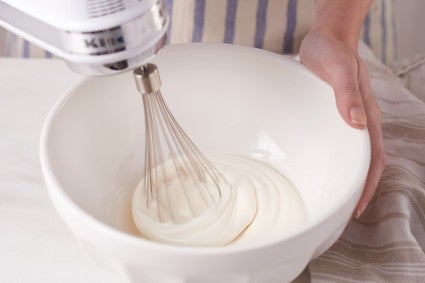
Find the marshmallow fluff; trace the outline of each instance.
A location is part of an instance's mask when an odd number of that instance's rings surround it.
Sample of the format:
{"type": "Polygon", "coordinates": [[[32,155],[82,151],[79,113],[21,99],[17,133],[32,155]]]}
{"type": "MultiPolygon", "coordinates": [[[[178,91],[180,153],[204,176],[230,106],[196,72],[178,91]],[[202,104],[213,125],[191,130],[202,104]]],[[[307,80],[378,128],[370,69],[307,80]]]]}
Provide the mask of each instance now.
{"type": "Polygon", "coordinates": [[[284,236],[292,232],[307,222],[307,213],[301,197],[290,181],[275,169],[266,163],[247,157],[234,155],[212,154],[206,156],[226,180],[227,184],[221,184],[219,193],[213,182],[206,184],[206,188],[195,187],[189,176],[182,178],[172,172],[171,164],[165,164],[163,168],[166,172],[164,179],[156,189],[151,199],[147,202],[147,194],[144,189],[144,179],[139,183],[135,190],[132,200],[132,210],[133,220],[142,237],[154,241],[171,244],[190,246],[201,246],[250,245],[284,236]],[[184,189],[176,184],[181,181],[184,185],[184,189]]]}

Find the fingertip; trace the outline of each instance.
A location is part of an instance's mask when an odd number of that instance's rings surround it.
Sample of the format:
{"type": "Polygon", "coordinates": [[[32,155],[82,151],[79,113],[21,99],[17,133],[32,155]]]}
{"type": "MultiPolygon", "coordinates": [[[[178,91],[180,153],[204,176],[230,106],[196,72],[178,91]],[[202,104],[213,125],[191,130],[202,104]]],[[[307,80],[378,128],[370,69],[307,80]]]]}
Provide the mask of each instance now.
{"type": "Polygon", "coordinates": [[[365,128],[367,124],[367,120],[365,111],[364,111],[363,107],[359,106],[352,106],[349,113],[350,120],[354,127],[358,128],[363,129],[365,128]]]}
{"type": "Polygon", "coordinates": [[[361,202],[363,203],[359,203],[353,215],[355,219],[356,218],[357,219],[363,214],[367,207],[368,203],[369,202],[361,202]]]}

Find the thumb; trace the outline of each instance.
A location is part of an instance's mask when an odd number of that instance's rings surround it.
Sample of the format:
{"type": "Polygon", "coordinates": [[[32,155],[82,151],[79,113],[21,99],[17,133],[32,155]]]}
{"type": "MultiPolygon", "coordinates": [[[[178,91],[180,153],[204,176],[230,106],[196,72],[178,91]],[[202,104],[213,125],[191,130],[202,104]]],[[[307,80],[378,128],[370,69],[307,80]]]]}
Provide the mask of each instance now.
{"type": "Polygon", "coordinates": [[[333,67],[331,73],[328,73],[328,81],[331,85],[335,93],[337,108],[342,118],[352,127],[361,129],[365,128],[367,124],[367,120],[359,85],[358,76],[356,68],[351,68],[346,65],[342,65],[333,67]]]}

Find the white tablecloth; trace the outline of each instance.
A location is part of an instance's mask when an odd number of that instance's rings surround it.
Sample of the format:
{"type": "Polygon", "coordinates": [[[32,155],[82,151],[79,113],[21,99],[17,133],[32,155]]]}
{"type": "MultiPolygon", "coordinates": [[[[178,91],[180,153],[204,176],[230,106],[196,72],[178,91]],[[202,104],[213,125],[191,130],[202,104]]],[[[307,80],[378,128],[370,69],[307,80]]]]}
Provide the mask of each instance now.
{"type": "Polygon", "coordinates": [[[79,81],[80,77],[69,70],[63,62],[58,60],[26,59],[0,59],[0,282],[113,282],[123,282],[121,280],[98,267],[79,246],[70,231],[54,209],[47,194],[40,167],[38,153],[39,138],[43,122],[50,108],[58,98],[79,81]]]}

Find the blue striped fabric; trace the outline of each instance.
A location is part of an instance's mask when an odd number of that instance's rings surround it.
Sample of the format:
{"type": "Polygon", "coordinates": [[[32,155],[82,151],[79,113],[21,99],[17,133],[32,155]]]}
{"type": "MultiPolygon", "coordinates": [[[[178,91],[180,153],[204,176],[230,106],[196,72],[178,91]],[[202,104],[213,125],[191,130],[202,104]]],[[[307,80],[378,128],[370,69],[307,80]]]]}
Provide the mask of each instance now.
{"type": "MultiPolygon", "coordinates": [[[[167,35],[170,35],[171,33],[172,17],[171,18],[173,7],[173,0],[164,0],[164,3],[166,8],[169,13],[170,20],[169,25],[167,31],[167,35]]],[[[170,36],[167,36],[167,44],[169,44],[170,40],[170,36]]]]}
{"type": "MultiPolygon", "coordinates": [[[[286,53],[296,53],[302,39],[308,30],[314,14],[314,1],[310,0],[177,0],[163,0],[170,15],[174,14],[167,31],[167,43],[194,42],[206,41],[211,42],[222,42],[248,45],[258,48],[265,48],[273,52],[286,53]]],[[[363,28],[362,38],[384,62],[391,62],[394,58],[396,41],[394,7],[394,0],[374,0],[370,12],[367,16],[363,28]]],[[[4,46],[0,46],[0,56],[27,57],[35,56],[49,58],[54,57],[49,52],[41,50],[28,42],[18,38],[14,35],[6,34],[6,39],[2,40],[0,32],[0,42],[4,42],[4,46]]]]}
{"type": "Polygon", "coordinates": [[[195,3],[194,22],[194,26],[192,36],[192,41],[194,42],[198,42],[202,41],[203,29],[204,25],[205,5],[205,0],[197,0],[195,3]]]}
{"type": "Polygon", "coordinates": [[[384,0],[381,5],[381,19],[382,37],[382,47],[381,45],[382,51],[381,50],[382,58],[381,58],[384,63],[386,63],[387,59],[386,58],[386,49],[387,39],[387,35],[386,15],[386,4],[384,0]]]}
{"type": "Polygon", "coordinates": [[[24,40],[23,45],[23,56],[24,58],[28,58],[29,57],[29,53],[30,43],[26,40],[24,40]]]}
{"type": "Polygon", "coordinates": [[[294,41],[293,43],[295,28],[296,28],[297,12],[297,1],[295,0],[290,0],[288,1],[287,14],[287,26],[286,31],[284,37],[283,49],[283,53],[293,53],[293,47],[294,41]]]}
{"type": "Polygon", "coordinates": [[[364,25],[363,28],[364,29],[363,34],[363,40],[369,47],[371,46],[370,33],[370,15],[368,14],[365,19],[364,25]]]}
{"type": "Polygon", "coordinates": [[[256,29],[254,41],[254,47],[259,48],[263,48],[264,37],[266,29],[267,8],[268,4],[268,0],[259,0],[258,5],[256,17],[256,29]]]}
{"type": "Polygon", "coordinates": [[[225,43],[233,43],[234,39],[235,29],[236,14],[237,8],[237,0],[227,0],[227,4],[225,22],[225,33],[223,41],[225,43]]]}

